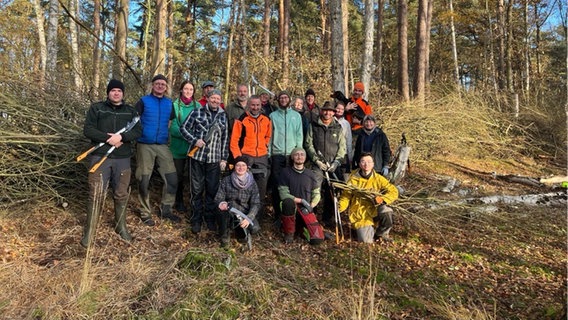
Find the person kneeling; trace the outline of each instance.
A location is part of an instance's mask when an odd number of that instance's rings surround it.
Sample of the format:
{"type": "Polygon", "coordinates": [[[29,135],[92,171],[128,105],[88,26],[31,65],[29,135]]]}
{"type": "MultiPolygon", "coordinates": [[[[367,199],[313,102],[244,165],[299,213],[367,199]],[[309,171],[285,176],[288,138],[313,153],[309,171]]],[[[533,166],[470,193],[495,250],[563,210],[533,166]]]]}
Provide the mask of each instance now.
{"type": "Polygon", "coordinates": [[[222,247],[227,247],[230,242],[230,230],[236,228],[237,241],[241,242],[248,242],[250,250],[250,234],[257,234],[260,230],[260,226],[256,220],[256,216],[260,208],[260,200],[258,188],[253,176],[248,170],[248,166],[245,158],[241,157],[236,157],[235,162],[234,171],[222,180],[215,198],[214,202],[218,204],[217,220],[219,228],[219,234],[222,247]]]}
{"type": "Polygon", "coordinates": [[[360,158],[359,169],[352,174],[348,179],[347,184],[353,186],[353,189],[347,189],[342,192],[339,201],[339,211],[342,212],[350,207],[349,217],[352,227],[355,231],[359,241],[367,243],[373,243],[375,238],[379,238],[386,242],[390,242],[393,240],[389,237],[389,233],[393,225],[393,209],[387,205],[398,199],[398,192],[397,188],[381,175],[373,169],[374,165],[373,158],[370,153],[363,153],[360,158]],[[374,197],[369,197],[368,194],[374,194],[374,197]]]}

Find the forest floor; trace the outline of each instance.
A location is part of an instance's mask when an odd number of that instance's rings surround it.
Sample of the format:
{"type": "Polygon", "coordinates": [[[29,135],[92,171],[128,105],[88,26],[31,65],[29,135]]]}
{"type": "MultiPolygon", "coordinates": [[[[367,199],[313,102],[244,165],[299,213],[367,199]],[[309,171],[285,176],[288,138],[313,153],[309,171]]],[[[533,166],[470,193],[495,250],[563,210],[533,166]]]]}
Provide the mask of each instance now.
{"type": "MultiPolygon", "coordinates": [[[[23,203],[0,213],[0,281],[3,285],[0,295],[0,319],[566,319],[567,285],[567,217],[566,202],[560,206],[513,204],[463,204],[457,200],[491,195],[547,193],[549,189],[532,187],[466,174],[443,162],[416,163],[402,184],[407,191],[395,207],[394,243],[366,245],[353,241],[345,227],[346,240],[339,244],[329,240],[318,246],[311,246],[298,237],[292,245],[285,245],[269,219],[262,222],[263,231],[253,239],[253,251],[242,252],[238,243],[233,241],[230,249],[221,249],[214,233],[202,232],[199,236],[189,235],[187,223],[175,224],[158,220],[156,227],[146,227],[136,216],[137,198],[134,191],[130,199],[128,225],[135,239],[130,243],[123,242],[112,230],[112,204],[108,198],[98,230],[94,246],[87,252],[79,243],[85,218],[85,195],[77,194],[66,208],[50,201],[23,203]],[[449,176],[461,182],[450,192],[442,192],[449,176]]],[[[469,161],[466,166],[478,170],[530,174],[518,171],[523,165],[515,163],[497,165],[469,161]]],[[[565,168],[553,168],[559,174],[565,175],[565,168]]],[[[159,194],[159,184],[154,184],[154,194],[159,194]]]]}

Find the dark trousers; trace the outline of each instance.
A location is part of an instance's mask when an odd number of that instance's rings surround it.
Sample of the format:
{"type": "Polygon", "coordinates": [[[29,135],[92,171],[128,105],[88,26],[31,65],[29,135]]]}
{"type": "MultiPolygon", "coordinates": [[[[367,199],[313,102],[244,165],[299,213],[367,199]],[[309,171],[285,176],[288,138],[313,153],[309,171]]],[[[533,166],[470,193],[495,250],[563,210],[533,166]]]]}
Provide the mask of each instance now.
{"type": "Polygon", "coordinates": [[[183,196],[186,178],[186,173],[189,166],[189,158],[185,158],[181,159],[174,159],[174,163],[178,180],[178,184],[177,188],[176,193],[175,203],[183,203],[183,196]]]}
{"type": "Polygon", "coordinates": [[[220,181],[220,170],[219,163],[206,163],[190,158],[191,181],[192,213],[190,221],[192,225],[202,224],[203,220],[209,225],[211,224],[215,224],[215,217],[216,207],[214,201],[215,196],[218,190],[220,181]]]}
{"type": "Polygon", "coordinates": [[[250,170],[253,175],[254,179],[257,184],[259,191],[259,195],[261,203],[261,209],[257,215],[259,221],[264,214],[264,202],[266,194],[269,174],[269,165],[268,156],[257,157],[253,157],[245,155],[243,157],[247,157],[251,169],[250,170]]]}
{"type": "Polygon", "coordinates": [[[286,167],[287,163],[287,157],[283,155],[273,155],[271,158],[271,162],[272,194],[272,201],[274,210],[275,218],[277,222],[281,214],[280,203],[280,198],[278,192],[278,182],[281,171],[286,167]]]}

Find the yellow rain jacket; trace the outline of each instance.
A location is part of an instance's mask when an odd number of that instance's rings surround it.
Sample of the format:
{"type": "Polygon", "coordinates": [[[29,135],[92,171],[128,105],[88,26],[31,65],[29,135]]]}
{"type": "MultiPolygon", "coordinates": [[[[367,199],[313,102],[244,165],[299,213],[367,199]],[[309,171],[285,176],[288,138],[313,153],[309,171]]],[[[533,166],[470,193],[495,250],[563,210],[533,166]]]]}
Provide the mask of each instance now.
{"type": "MultiPolygon", "coordinates": [[[[362,227],[374,225],[373,218],[377,216],[377,209],[376,202],[362,196],[357,192],[350,190],[343,190],[339,200],[339,211],[343,213],[349,206],[349,218],[353,228],[358,229],[362,227]]],[[[373,171],[368,179],[363,178],[360,174],[360,169],[350,175],[347,183],[358,188],[376,192],[380,192],[385,204],[390,204],[398,198],[398,192],[397,188],[381,175],[373,171]]]]}

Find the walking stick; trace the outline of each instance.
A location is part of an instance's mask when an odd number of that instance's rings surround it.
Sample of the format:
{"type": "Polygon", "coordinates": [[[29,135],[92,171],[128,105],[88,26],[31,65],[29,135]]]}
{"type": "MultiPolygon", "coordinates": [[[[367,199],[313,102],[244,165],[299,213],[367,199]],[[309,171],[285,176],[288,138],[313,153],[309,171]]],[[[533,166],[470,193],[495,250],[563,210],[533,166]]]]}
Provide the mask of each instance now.
{"type": "MultiPolygon", "coordinates": [[[[335,226],[336,232],[335,231],[336,244],[338,244],[343,241],[344,241],[344,236],[342,224],[341,217],[338,211],[337,198],[335,194],[335,191],[330,179],[328,171],[324,171],[325,173],[326,180],[328,184],[330,192],[332,197],[334,209],[335,226]],[[339,236],[341,233],[341,242],[339,236]]],[[[323,159],[324,159],[323,154],[319,151],[318,150],[318,155],[323,159]]],[[[329,169],[329,164],[326,160],[326,165],[327,165],[329,169]]]]}
{"type": "MultiPolygon", "coordinates": [[[[88,156],[91,153],[106,144],[106,142],[100,142],[100,143],[92,147],[77,157],[76,160],[78,162],[82,160],[88,156]]],[[[126,126],[115,133],[115,134],[119,134],[131,130],[136,124],[139,120],[140,118],[141,117],[137,116],[132,119],[132,121],[128,122],[126,126]]]]}

